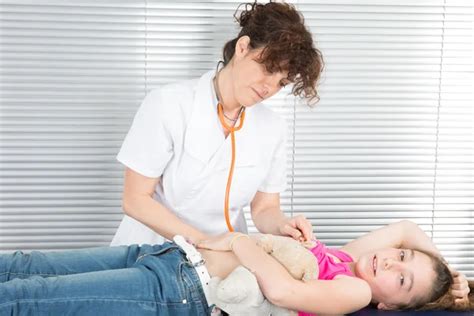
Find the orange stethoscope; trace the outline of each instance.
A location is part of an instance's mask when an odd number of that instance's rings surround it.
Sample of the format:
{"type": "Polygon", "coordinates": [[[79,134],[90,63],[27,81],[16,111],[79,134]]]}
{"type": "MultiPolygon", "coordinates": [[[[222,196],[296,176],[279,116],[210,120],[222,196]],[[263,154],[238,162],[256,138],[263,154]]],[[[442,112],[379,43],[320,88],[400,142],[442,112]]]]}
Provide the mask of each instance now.
{"type": "Polygon", "coordinates": [[[240,117],[239,126],[231,126],[226,123],[224,118],[223,107],[220,101],[217,106],[218,110],[219,119],[222,125],[226,130],[230,132],[231,139],[232,155],[231,163],[227,182],[225,195],[224,208],[224,214],[228,230],[233,233],[234,229],[230,222],[229,213],[229,198],[234,168],[235,162],[235,134],[234,132],[239,130],[242,128],[245,117],[245,107],[242,107],[241,113],[239,117],[240,117]]]}
{"type": "MultiPolygon", "coordinates": [[[[224,206],[224,214],[227,227],[230,232],[235,231],[230,221],[229,214],[229,198],[235,162],[235,146],[235,135],[234,133],[242,128],[245,117],[245,107],[242,106],[239,116],[240,120],[238,126],[231,126],[225,122],[223,106],[219,101],[217,107],[219,119],[224,129],[230,132],[231,139],[232,157],[226,188],[224,206]]],[[[216,90],[219,90],[217,81],[218,71],[216,77],[216,90]]]]}

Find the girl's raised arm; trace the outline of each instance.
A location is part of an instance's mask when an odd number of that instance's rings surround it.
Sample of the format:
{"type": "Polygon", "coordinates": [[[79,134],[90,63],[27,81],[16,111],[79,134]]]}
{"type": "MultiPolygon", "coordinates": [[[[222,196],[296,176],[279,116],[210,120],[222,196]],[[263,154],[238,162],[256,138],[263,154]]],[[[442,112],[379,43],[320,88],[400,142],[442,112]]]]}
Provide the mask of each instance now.
{"type": "Polygon", "coordinates": [[[432,253],[441,256],[439,251],[431,240],[426,234],[416,223],[406,220],[402,220],[402,221],[390,224],[363,235],[360,237],[350,242],[340,249],[351,255],[356,260],[365,253],[384,248],[405,248],[419,250],[432,253]]]}
{"type": "MultiPolygon", "coordinates": [[[[340,249],[350,254],[355,261],[363,254],[369,252],[379,249],[392,247],[395,248],[402,248],[425,251],[441,257],[441,253],[425,232],[415,223],[407,220],[403,220],[378,229],[364,235],[350,242],[340,249]]],[[[466,300],[470,290],[467,280],[463,274],[458,272],[451,267],[450,268],[454,281],[454,285],[451,290],[451,294],[456,297],[456,301],[461,300],[466,300]]]]}

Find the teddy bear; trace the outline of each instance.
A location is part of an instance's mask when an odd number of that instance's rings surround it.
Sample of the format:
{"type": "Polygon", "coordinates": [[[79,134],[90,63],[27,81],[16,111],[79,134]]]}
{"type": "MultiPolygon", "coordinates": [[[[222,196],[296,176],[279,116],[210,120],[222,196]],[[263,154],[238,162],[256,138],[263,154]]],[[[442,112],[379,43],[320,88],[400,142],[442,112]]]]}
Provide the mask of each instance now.
{"type": "MultiPolygon", "coordinates": [[[[220,309],[232,316],[257,315],[288,316],[297,315],[297,313],[274,305],[267,300],[263,295],[259,287],[255,275],[243,266],[239,266],[224,279],[213,277],[210,282],[210,289],[211,301],[220,309]]],[[[307,242],[301,243],[288,237],[278,236],[266,234],[256,234],[251,236],[260,247],[283,265],[295,279],[304,281],[318,278],[319,269],[317,261],[313,254],[307,249],[314,247],[314,242],[307,242]]]]}
{"type": "Polygon", "coordinates": [[[261,315],[284,316],[296,315],[285,309],[272,304],[263,296],[256,279],[255,275],[246,268],[242,266],[238,266],[223,280],[217,277],[212,277],[209,284],[210,288],[210,294],[211,300],[218,309],[211,315],[220,315],[219,310],[225,311],[231,316],[257,316],[261,315]]]}

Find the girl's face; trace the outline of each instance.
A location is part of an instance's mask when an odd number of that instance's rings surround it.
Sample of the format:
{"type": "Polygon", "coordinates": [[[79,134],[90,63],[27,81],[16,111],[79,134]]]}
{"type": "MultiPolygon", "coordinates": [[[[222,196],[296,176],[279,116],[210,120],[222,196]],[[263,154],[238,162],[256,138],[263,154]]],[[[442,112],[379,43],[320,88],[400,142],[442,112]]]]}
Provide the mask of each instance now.
{"type": "Polygon", "coordinates": [[[240,38],[236,45],[236,51],[234,56],[232,74],[233,95],[238,103],[246,107],[256,104],[274,95],[284,86],[290,82],[287,79],[288,71],[271,73],[267,72],[265,66],[256,61],[264,48],[254,49],[250,49],[248,37],[245,36],[240,38]]]}
{"type": "Polygon", "coordinates": [[[407,249],[387,248],[363,255],[359,259],[355,265],[355,272],[357,276],[367,281],[371,288],[372,292],[372,301],[378,304],[378,309],[397,309],[397,306],[409,304],[416,298],[421,298],[427,295],[431,290],[432,285],[436,276],[432,266],[432,261],[430,257],[423,253],[415,250],[407,249]]]}

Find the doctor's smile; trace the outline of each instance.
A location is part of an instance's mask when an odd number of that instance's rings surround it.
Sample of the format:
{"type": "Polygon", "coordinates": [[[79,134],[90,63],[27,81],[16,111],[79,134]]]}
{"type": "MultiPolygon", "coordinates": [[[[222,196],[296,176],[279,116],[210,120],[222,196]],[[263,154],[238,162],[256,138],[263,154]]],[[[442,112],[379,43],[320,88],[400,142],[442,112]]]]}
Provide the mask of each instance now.
{"type": "Polygon", "coordinates": [[[258,97],[260,101],[264,99],[263,96],[254,89],[252,89],[258,97]]]}

